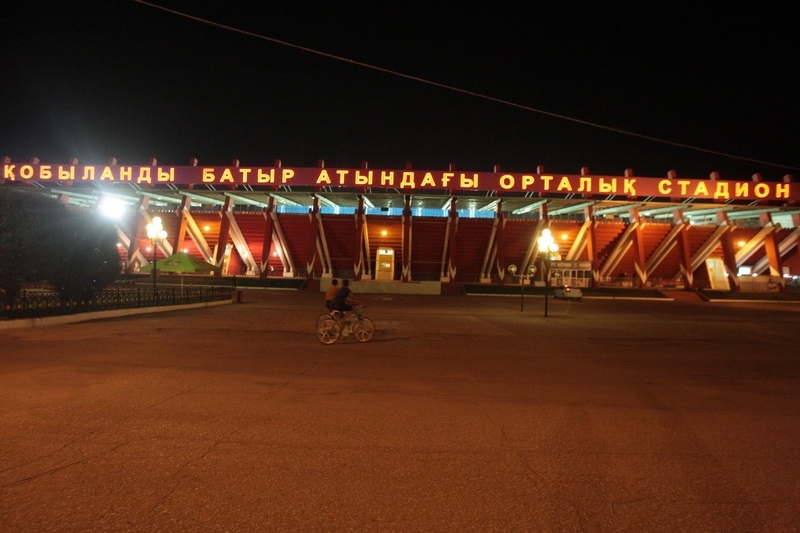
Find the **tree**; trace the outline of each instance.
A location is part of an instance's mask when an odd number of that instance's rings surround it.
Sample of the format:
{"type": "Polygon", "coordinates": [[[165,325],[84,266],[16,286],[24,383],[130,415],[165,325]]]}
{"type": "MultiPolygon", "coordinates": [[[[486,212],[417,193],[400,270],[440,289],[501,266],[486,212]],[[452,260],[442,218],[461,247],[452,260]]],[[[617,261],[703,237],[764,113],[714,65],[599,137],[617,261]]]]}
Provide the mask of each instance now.
{"type": "Polygon", "coordinates": [[[120,271],[120,258],[116,248],[117,236],[113,224],[90,210],[72,210],[52,199],[20,189],[2,187],[0,191],[0,287],[6,291],[6,302],[13,302],[25,282],[48,281],[64,300],[86,300],[116,279],[120,271]]]}
{"type": "Polygon", "coordinates": [[[91,299],[95,292],[101,290],[115,280],[120,272],[120,257],[116,247],[117,237],[114,225],[94,212],[69,212],[59,221],[57,227],[51,227],[48,233],[50,238],[46,239],[47,245],[48,262],[46,267],[47,279],[64,300],[85,301],[91,299]]]}
{"type": "Polygon", "coordinates": [[[39,281],[43,279],[45,265],[37,259],[42,256],[41,243],[36,236],[41,226],[60,206],[57,202],[40,195],[28,194],[20,189],[4,186],[0,190],[0,287],[3,291],[6,304],[13,303],[26,282],[39,281]]]}

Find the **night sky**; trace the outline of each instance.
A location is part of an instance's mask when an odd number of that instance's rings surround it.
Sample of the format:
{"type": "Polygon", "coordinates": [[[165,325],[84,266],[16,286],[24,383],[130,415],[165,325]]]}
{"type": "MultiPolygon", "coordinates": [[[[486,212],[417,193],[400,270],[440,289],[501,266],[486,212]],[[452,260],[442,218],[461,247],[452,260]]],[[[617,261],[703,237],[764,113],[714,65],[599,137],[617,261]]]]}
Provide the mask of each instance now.
{"type": "Polygon", "coordinates": [[[402,168],[408,160],[417,169],[442,169],[452,162],[461,170],[490,171],[495,164],[510,172],[533,171],[542,164],[548,172],[575,174],[585,165],[593,174],[620,175],[629,167],[639,176],[663,176],[672,168],[682,177],[703,178],[718,170],[727,179],[747,180],[758,171],[769,181],[800,172],[800,114],[798,20],[793,10],[718,3],[717,9],[636,4],[625,9],[566,2],[566,8],[531,1],[544,7],[504,8],[497,2],[460,3],[457,8],[430,3],[422,9],[405,3],[357,3],[239,2],[153,1],[153,3],[255,34],[521,106],[517,107],[327,57],[239,32],[218,28],[131,0],[86,2],[11,2],[0,15],[1,96],[0,154],[20,163],[36,155],[44,163],[63,163],[76,156],[82,164],[102,164],[112,157],[127,165],[145,164],[154,156],[161,165],[186,165],[193,156],[203,165],[227,165],[238,158],[243,166],[269,166],[278,158],[287,166],[315,166],[320,159],[331,167],[402,168]],[[758,161],[747,162],[597,128],[585,122],[758,161]]]}

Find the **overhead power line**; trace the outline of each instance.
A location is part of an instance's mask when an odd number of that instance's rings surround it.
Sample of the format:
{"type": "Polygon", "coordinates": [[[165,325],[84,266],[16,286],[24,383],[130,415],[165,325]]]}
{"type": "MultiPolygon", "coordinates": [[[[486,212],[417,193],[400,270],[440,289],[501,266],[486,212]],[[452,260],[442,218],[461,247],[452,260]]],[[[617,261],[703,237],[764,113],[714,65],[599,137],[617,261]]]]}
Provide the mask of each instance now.
{"type": "Polygon", "coordinates": [[[693,145],[669,140],[601,124],[547,111],[522,104],[449,85],[412,75],[340,56],[227,25],[161,6],[142,0],[134,0],[135,2],[204,24],[295,49],[327,58],[436,87],[546,116],[606,131],[671,146],[736,160],[790,170],[800,170],[800,167],[791,166],[722,152],[693,145]]]}

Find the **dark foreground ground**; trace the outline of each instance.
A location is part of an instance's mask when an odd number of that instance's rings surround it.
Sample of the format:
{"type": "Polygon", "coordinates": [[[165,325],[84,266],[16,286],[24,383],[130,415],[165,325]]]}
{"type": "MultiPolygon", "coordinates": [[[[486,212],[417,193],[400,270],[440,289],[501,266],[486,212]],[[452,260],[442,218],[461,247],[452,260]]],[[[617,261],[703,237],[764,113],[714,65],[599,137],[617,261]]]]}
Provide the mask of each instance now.
{"type": "Polygon", "coordinates": [[[518,298],[365,296],[378,331],[373,341],[362,345],[350,340],[324,347],[316,339],[312,326],[321,307],[321,295],[307,292],[249,291],[241,304],[57,326],[0,331],[0,532],[134,531],[239,532],[273,531],[782,532],[800,531],[800,305],[594,300],[550,302],[550,317],[543,318],[543,299],[531,296],[520,313],[518,298]]]}

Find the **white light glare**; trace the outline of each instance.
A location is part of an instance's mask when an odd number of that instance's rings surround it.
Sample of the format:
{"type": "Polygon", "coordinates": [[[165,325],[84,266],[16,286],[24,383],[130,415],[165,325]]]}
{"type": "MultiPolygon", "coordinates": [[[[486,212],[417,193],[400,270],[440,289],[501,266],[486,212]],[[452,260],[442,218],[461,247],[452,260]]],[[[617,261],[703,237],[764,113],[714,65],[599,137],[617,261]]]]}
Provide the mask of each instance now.
{"type": "Polygon", "coordinates": [[[125,203],[115,198],[104,197],[98,206],[99,212],[104,216],[115,220],[121,218],[125,210],[125,203]]]}

